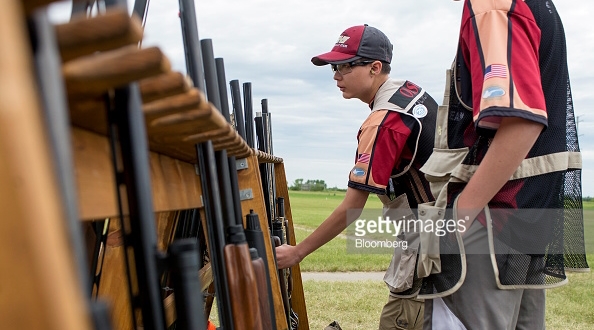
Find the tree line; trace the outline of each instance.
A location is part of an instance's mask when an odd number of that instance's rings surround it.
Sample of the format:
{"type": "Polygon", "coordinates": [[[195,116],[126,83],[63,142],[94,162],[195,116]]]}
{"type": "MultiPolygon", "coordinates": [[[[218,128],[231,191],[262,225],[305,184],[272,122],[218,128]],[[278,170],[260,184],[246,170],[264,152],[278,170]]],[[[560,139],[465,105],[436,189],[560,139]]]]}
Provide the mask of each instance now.
{"type": "Polygon", "coordinates": [[[324,180],[308,180],[304,182],[304,179],[300,178],[295,180],[294,180],[293,184],[289,186],[290,191],[291,190],[298,191],[323,191],[327,189],[327,186],[324,180]]]}

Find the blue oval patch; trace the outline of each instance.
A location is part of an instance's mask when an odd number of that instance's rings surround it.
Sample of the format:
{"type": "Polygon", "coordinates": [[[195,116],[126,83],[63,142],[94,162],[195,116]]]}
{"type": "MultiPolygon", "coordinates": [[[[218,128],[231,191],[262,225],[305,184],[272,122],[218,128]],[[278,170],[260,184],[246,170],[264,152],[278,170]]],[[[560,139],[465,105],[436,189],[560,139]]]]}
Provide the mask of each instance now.
{"type": "Polygon", "coordinates": [[[491,86],[486,89],[485,89],[483,93],[482,98],[485,99],[500,97],[505,95],[505,92],[503,88],[496,86],[491,86]]]}
{"type": "Polygon", "coordinates": [[[363,176],[366,174],[365,170],[364,170],[360,168],[354,168],[352,171],[353,175],[358,177],[363,176]]]}

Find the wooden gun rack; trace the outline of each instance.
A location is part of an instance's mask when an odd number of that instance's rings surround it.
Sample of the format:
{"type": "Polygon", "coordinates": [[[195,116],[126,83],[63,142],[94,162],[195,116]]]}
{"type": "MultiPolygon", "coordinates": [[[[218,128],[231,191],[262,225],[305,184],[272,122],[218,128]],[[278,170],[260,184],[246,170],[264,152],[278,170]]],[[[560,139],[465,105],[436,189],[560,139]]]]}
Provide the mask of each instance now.
{"type": "MultiPolygon", "coordinates": [[[[103,262],[101,285],[94,294],[108,302],[113,329],[133,329],[123,257],[125,252],[121,241],[113,166],[108,138],[104,95],[117,86],[137,82],[141,92],[149,152],[150,173],[159,249],[166,250],[174,225],[175,211],[198,208],[203,212],[201,184],[196,168],[197,161],[194,144],[211,139],[216,150],[225,149],[245,165],[238,169],[239,189],[252,192],[251,197],[242,200],[241,206],[244,216],[252,210],[258,214],[262,228],[269,228],[259,169],[259,163],[274,163],[277,196],[283,197],[290,230],[290,244],[296,244],[283,159],[250,148],[234,129],[184,74],[172,71],[168,59],[157,47],[138,48],[137,43],[143,38],[140,21],[123,10],[114,9],[93,18],[82,17],[54,27],[69,114],[71,147],[77,195],[78,217],[84,228],[95,220],[113,219],[102,254],[103,262]]],[[[9,329],[93,329],[89,313],[85,309],[88,292],[82,292],[64,218],[64,202],[53,170],[54,162],[44,126],[43,110],[36,85],[25,21],[36,9],[43,8],[50,0],[5,0],[0,15],[0,42],[3,46],[0,62],[0,198],[0,208],[6,216],[0,224],[0,322],[9,329]]],[[[263,229],[269,263],[278,329],[287,329],[269,232],[263,229]]],[[[300,271],[297,265],[292,268],[293,281],[292,308],[299,316],[299,330],[309,329],[300,271]]],[[[210,264],[206,264],[200,273],[203,292],[212,292],[210,264]]],[[[171,324],[176,318],[171,296],[164,301],[167,323],[171,324]]],[[[205,307],[207,318],[210,310],[207,297],[205,307]]]]}

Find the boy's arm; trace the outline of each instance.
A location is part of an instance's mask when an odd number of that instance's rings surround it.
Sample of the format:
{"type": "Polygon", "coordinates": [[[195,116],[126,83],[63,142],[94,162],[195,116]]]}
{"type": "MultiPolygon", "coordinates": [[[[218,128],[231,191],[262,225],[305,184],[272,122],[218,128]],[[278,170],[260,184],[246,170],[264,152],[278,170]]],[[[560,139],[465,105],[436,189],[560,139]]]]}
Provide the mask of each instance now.
{"type": "Polygon", "coordinates": [[[277,265],[279,269],[288,268],[300,262],[308,255],[341,233],[360,213],[351,212],[349,215],[354,215],[347,220],[347,210],[362,210],[369,196],[369,192],[352,188],[348,188],[344,199],[341,203],[319,227],[311,234],[301,242],[295,246],[287,245],[283,245],[276,248],[277,265]]]}
{"type": "Polygon", "coordinates": [[[476,171],[460,195],[457,202],[458,218],[463,219],[467,216],[470,220],[465,224],[465,228],[469,228],[473,220],[478,214],[504,185],[526,157],[544,127],[542,124],[516,117],[502,118],[501,124],[484,158],[476,171]]]}

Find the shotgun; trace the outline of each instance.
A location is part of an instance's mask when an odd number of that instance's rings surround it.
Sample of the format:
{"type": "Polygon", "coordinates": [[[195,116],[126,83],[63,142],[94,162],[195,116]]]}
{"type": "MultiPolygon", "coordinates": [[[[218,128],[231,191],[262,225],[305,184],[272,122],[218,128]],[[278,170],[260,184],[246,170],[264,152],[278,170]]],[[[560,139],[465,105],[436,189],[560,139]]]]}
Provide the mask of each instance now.
{"type": "MultiPolygon", "coordinates": [[[[274,170],[274,164],[266,163],[261,163],[260,169],[263,185],[263,191],[265,198],[265,202],[269,216],[269,226],[274,247],[282,245],[286,237],[283,221],[277,217],[280,215],[276,209],[276,192],[274,170]]],[[[262,112],[257,112],[255,119],[256,137],[257,135],[259,149],[267,153],[272,154],[271,124],[268,106],[267,99],[262,99],[262,112]]],[[[297,328],[298,318],[291,308],[290,301],[290,292],[287,279],[287,270],[279,268],[278,273],[286,321],[291,330],[297,328]]],[[[284,211],[284,203],[282,209],[283,213],[284,211]]],[[[284,218],[284,212],[282,217],[284,218]]]]}
{"type": "MultiPolygon", "coordinates": [[[[224,250],[225,264],[227,268],[227,283],[229,287],[229,295],[233,316],[233,324],[235,329],[263,329],[256,276],[253,267],[248,245],[244,234],[236,166],[234,157],[228,157],[225,149],[215,152],[215,159],[218,170],[218,180],[221,187],[220,191],[226,228],[226,243],[224,250]]],[[[211,39],[203,39],[201,45],[205,69],[207,90],[213,91],[208,96],[210,101],[217,109],[221,109],[221,92],[218,88],[219,84],[217,71],[211,39]]],[[[229,112],[226,108],[222,113],[229,112]]]]}
{"type": "MultiPolygon", "coordinates": [[[[211,261],[215,290],[217,298],[217,306],[221,327],[225,330],[233,330],[233,315],[230,303],[230,296],[227,281],[227,274],[225,266],[223,249],[225,242],[223,229],[221,228],[222,215],[219,188],[217,182],[216,167],[214,160],[212,142],[208,141],[196,145],[196,151],[201,178],[202,196],[207,226],[207,236],[209,243],[209,254],[211,261]]],[[[205,74],[203,70],[203,60],[196,19],[194,0],[179,0],[180,15],[187,72],[196,87],[205,93],[205,74]]]]}
{"type": "Polygon", "coordinates": [[[215,285],[216,289],[225,290],[229,296],[228,300],[222,300],[221,290],[217,292],[219,304],[224,305],[231,317],[227,319],[221,319],[222,323],[226,323],[222,329],[262,329],[259,312],[258,296],[255,279],[248,248],[242,228],[234,224],[234,210],[230,203],[231,196],[228,163],[225,150],[214,152],[211,140],[197,145],[203,192],[204,196],[208,196],[209,204],[204,206],[210,209],[211,216],[207,218],[209,233],[217,232],[221,237],[224,230],[226,238],[219,242],[212,242],[209,246],[211,253],[211,263],[215,266],[222,266],[226,271],[227,275],[223,284],[222,278],[214,274],[215,285]],[[222,201],[226,204],[224,208],[222,201]]]}
{"type": "Polygon", "coordinates": [[[217,75],[217,80],[219,88],[220,98],[221,104],[221,108],[219,109],[227,121],[227,122],[231,123],[229,108],[228,97],[226,85],[226,78],[224,62],[223,58],[215,58],[216,71],[217,75]]]}
{"type": "MultiPolygon", "coordinates": [[[[138,327],[141,320],[143,329],[166,329],[167,325],[165,319],[159,280],[162,274],[162,265],[167,263],[168,257],[157,249],[157,241],[148,162],[148,150],[142,105],[138,84],[129,82],[157,72],[167,71],[169,67],[168,60],[155,48],[142,50],[134,46],[99,53],[93,60],[75,59],[70,61],[61,68],[71,91],[78,91],[81,95],[87,93],[103,94],[107,111],[108,133],[116,184],[117,207],[122,223],[129,294],[133,326],[138,327]],[[140,53],[145,60],[149,54],[152,70],[142,64],[139,68],[125,63],[114,63],[130,56],[137,57],[140,53]],[[100,62],[116,64],[104,66],[115,70],[93,70],[100,62]],[[86,84],[75,83],[78,78],[86,84]],[[124,216],[124,209],[128,210],[128,215],[124,216]],[[115,84],[120,87],[112,89],[115,84]]],[[[185,302],[184,307],[188,312],[187,317],[181,316],[180,321],[193,325],[186,328],[203,329],[205,326],[199,298],[196,303],[185,302]]],[[[199,279],[196,277],[173,281],[175,287],[189,287],[199,279]]],[[[104,0],[106,7],[120,6],[127,12],[126,0],[104,0]]],[[[73,5],[73,14],[86,11],[89,2],[82,6],[73,5]]],[[[179,257],[185,257],[190,250],[180,251],[179,257]]],[[[181,296],[194,294],[178,290],[181,296]]],[[[106,50],[118,47],[106,46],[106,50]]],[[[184,314],[180,307],[178,314],[184,314]]]]}
{"type": "MultiPolygon", "coordinates": [[[[268,99],[262,99],[261,102],[262,112],[261,117],[262,115],[263,136],[265,143],[266,148],[265,152],[273,156],[272,130],[271,115],[268,109],[268,99]]],[[[271,219],[275,219],[277,215],[276,214],[276,187],[275,180],[274,163],[265,163],[266,167],[266,171],[268,176],[268,183],[266,188],[268,192],[268,202],[270,209],[271,215],[271,219]]]]}
{"type": "Polygon", "coordinates": [[[171,277],[171,282],[175,293],[176,329],[193,329],[197,330],[204,329],[206,323],[202,309],[203,301],[201,286],[198,275],[199,271],[199,254],[198,241],[194,238],[186,238],[173,241],[168,248],[168,258],[167,260],[171,277]]]}
{"type": "MultiPolygon", "coordinates": [[[[277,227],[280,227],[277,232],[281,237],[281,244],[290,244],[290,234],[288,220],[285,216],[284,197],[277,197],[277,205],[278,209],[277,212],[278,216],[276,221],[277,227]]],[[[291,329],[297,329],[299,325],[299,319],[297,314],[293,311],[291,297],[293,289],[293,281],[292,277],[291,268],[287,268],[283,270],[284,272],[284,278],[287,291],[288,304],[290,307],[288,308],[289,318],[290,323],[289,324],[291,329]]]]}
{"type": "MultiPolygon", "coordinates": [[[[258,216],[250,209],[250,214],[246,215],[246,223],[245,232],[250,248],[255,248],[259,256],[262,256],[262,261],[265,265],[264,280],[259,280],[260,285],[265,284],[261,288],[261,292],[267,292],[266,303],[264,298],[260,298],[260,303],[263,325],[269,325],[266,329],[275,329],[277,328],[272,287],[269,270],[269,265],[266,256],[266,252],[263,235],[260,226],[258,216]]],[[[230,87],[232,96],[233,110],[239,134],[245,139],[248,134],[253,135],[253,125],[248,129],[248,121],[252,121],[246,117],[245,121],[245,129],[243,129],[244,123],[241,105],[241,100],[238,80],[231,80],[230,87]]],[[[255,268],[259,267],[259,261],[253,259],[253,264],[255,268]]],[[[251,89],[247,95],[244,91],[244,98],[251,98],[251,89]]],[[[241,207],[238,202],[236,209],[241,213],[241,207]]],[[[234,181],[237,175],[232,173],[231,177],[234,181]]]]}
{"type": "MultiPolygon", "coordinates": [[[[107,96],[108,106],[108,118],[113,166],[116,173],[116,186],[125,188],[116,190],[119,214],[124,215],[123,209],[126,205],[130,213],[127,217],[121,216],[122,223],[124,244],[126,250],[134,253],[124,253],[127,266],[131,301],[133,316],[141,313],[144,329],[162,329],[166,327],[159,282],[160,275],[157,269],[157,260],[163,257],[156,248],[157,238],[153,211],[149,169],[147,161],[148,157],[148,149],[142,114],[139,90],[136,84],[115,89],[113,101],[107,96]]],[[[133,317],[133,323],[138,327],[136,317],[133,317]]]]}
{"type": "Polygon", "coordinates": [[[219,170],[219,181],[221,184],[221,195],[225,206],[226,214],[223,219],[227,219],[227,238],[224,250],[225,254],[225,263],[228,270],[228,284],[230,292],[230,296],[233,314],[233,321],[235,329],[255,330],[262,329],[262,322],[260,313],[259,296],[257,284],[249,250],[242,225],[237,223],[237,219],[242,222],[241,218],[236,216],[236,211],[233,204],[240,199],[238,195],[236,195],[230,180],[229,163],[225,150],[215,152],[216,163],[219,170]]]}
{"type": "Polygon", "coordinates": [[[179,0],[180,16],[180,21],[182,30],[182,34],[187,71],[195,87],[204,92],[205,90],[204,74],[202,70],[203,65],[198,33],[194,1],[192,0],[179,0]]]}
{"type": "MultiPolygon", "coordinates": [[[[269,167],[267,163],[260,163],[259,167],[265,204],[267,215],[269,230],[272,228],[272,220],[274,216],[273,207],[274,203],[271,203],[270,194],[270,190],[269,188],[272,180],[274,179],[270,177],[269,167]]],[[[255,124],[256,135],[258,143],[258,150],[263,152],[267,152],[268,148],[268,144],[265,138],[265,133],[262,112],[256,112],[256,116],[254,120],[255,124]]]]}
{"type": "Polygon", "coordinates": [[[224,259],[224,248],[225,242],[224,231],[222,223],[222,209],[216,171],[216,164],[214,161],[214,151],[212,146],[212,142],[210,140],[196,145],[196,149],[201,180],[203,202],[206,221],[207,232],[207,236],[209,244],[209,253],[213,274],[213,279],[217,301],[217,305],[220,324],[222,329],[234,329],[233,324],[233,315],[230,300],[230,295],[229,288],[227,284],[227,271],[224,259]]]}
{"type": "MultiPolygon", "coordinates": [[[[270,285],[268,271],[266,266],[264,262],[265,258],[261,258],[255,248],[249,248],[250,253],[258,288],[267,287],[270,285]]],[[[276,329],[276,321],[274,317],[274,311],[273,307],[269,298],[271,294],[267,295],[260,294],[258,299],[260,308],[261,318],[263,329],[276,329]]]]}
{"type": "MultiPolygon", "coordinates": [[[[270,208],[270,213],[274,215],[271,222],[272,235],[275,240],[275,244],[278,246],[288,242],[287,223],[284,211],[284,200],[282,197],[276,198],[276,186],[275,179],[274,164],[270,163],[265,163],[265,169],[268,180],[266,187],[264,189],[268,191],[268,197],[270,208]]],[[[281,283],[281,288],[287,321],[290,329],[297,329],[299,321],[298,316],[292,309],[291,304],[292,279],[290,269],[285,269],[279,270],[279,280],[281,283]]],[[[262,126],[260,135],[267,152],[271,155],[273,154],[272,139],[272,131],[271,116],[268,110],[268,102],[266,98],[261,100],[262,109],[261,118],[262,126]]]]}
{"type": "Polygon", "coordinates": [[[243,114],[241,98],[239,84],[239,80],[231,80],[230,83],[231,96],[232,96],[233,111],[234,115],[236,128],[239,135],[245,139],[246,134],[245,123],[243,114]]]}
{"type": "MultiPolygon", "coordinates": [[[[266,257],[266,247],[262,230],[260,226],[260,221],[258,215],[251,210],[246,216],[245,233],[247,242],[251,249],[255,249],[259,256],[261,256],[265,267],[264,275],[266,280],[266,289],[268,293],[268,303],[263,303],[261,298],[260,300],[261,312],[263,315],[263,323],[265,326],[266,312],[266,305],[270,309],[268,313],[272,326],[269,328],[274,330],[277,328],[276,323],[276,315],[274,307],[274,301],[273,297],[271,279],[270,277],[268,260],[266,257]]],[[[274,251],[274,244],[273,246],[273,253],[274,251]]]]}
{"type": "Polygon", "coordinates": [[[254,122],[253,113],[252,90],[252,86],[251,82],[244,82],[243,85],[244,104],[245,116],[245,138],[248,145],[253,149],[255,145],[254,136],[254,122]]]}
{"type": "Polygon", "coordinates": [[[36,10],[29,18],[28,25],[36,77],[45,125],[47,137],[50,142],[51,150],[51,157],[54,162],[55,175],[60,195],[64,218],[68,242],[73,253],[75,270],[80,292],[92,292],[83,297],[82,302],[84,302],[92,319],[93,325],[96,330],[108,330],[112,328],[110,321],[108,308],[104,301],[91,299],[93,287],[91,286],[95,281],[95,268],[91,268],[92,274],[91,282],[85,275],[88,263],[82,230],[78,216],[79,212],[77,202],[74,174],[74,165],[71,146],[68,111],[65,89],[60,70],[61,66],[57,45],[57,39],[54,28],[45,10],[36,10]]]}
{"type": "MultiPolygon", "coordinates": [[[[281,289],[285,314],[286,319],[289,326],[291,325],[291,314],[290,297],[288,288],[287,273],[287,269],[278,269],[278,273],[281,289]]],[[[286,235],[284,227],[284,223],[283,219],[279,216],[273,220],[272,225],[272,236],[275,243],[275,247],[281,246],[282,244],[286,243],[285,240],[286,235]]]]}

